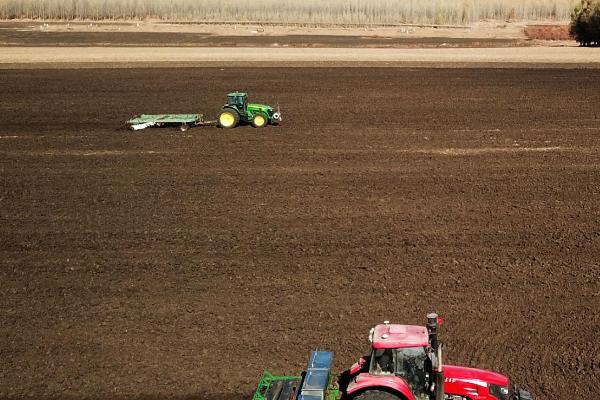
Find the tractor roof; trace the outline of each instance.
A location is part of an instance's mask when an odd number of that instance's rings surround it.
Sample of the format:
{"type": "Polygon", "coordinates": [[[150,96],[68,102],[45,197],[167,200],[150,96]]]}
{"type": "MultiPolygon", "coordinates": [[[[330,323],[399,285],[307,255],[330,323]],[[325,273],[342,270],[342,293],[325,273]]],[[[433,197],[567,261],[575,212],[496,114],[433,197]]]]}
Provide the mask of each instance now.
{"type": "Polygon", "coordinates": [[[427,346],[429,342],[429,336],[426,328],[422,326],[391,324],[380,324],[373,329],[372,336],[372,347],[376,349],[395,348],[418,347],[427,346]]]}
{"type": "Polygon", "coordinates": [[[232,92],[227,95],[229,96],[247,96],[247,93],[241,92],[232,92]]]}

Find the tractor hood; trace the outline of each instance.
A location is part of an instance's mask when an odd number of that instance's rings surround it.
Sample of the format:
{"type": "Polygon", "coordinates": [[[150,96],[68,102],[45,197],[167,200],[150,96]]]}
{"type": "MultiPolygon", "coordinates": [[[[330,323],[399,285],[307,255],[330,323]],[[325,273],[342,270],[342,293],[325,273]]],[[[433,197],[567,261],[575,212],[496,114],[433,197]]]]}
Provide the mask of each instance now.
{"type": "Polygon", "coordinates": [[[457,393],[451,389],[454,386],[458,386],[465,389],[473,391],[477,391],[484,387],[488,387],[490,384],[505,387],[507,387],[509,383],[509,379],[505,376],[499,373],[485,370],[458,366],[443,365],[445,386],[448,386],[447,392],[452,393],[457,393]]]}
{"type": "Polygon", "coordinates": [[[254,103],[248,103],[247,106],[247,108],[253,110],[253,111],[272,112],[273,110],[273,108],[267,105],[260,104],[254,103]]]}

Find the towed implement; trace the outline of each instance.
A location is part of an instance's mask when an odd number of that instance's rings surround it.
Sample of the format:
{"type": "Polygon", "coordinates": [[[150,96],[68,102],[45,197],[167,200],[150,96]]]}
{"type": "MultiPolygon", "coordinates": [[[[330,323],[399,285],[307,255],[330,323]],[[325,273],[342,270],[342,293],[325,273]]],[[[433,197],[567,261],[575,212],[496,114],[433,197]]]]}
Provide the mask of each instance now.
{"type": "Polygon", "coordinates": [[[438,330],[443,320],[433,313],[427,315],[427,326],[399,325],[386,322],[375,327],[370,331],[371,352],[337,377],[331,374],[333,353],[325,351],[312,351],[306,371],[297,376],[275,376],[267,372],[263,374],[252,400],[455,400],[533,400],[533,396],[528,392],[510,386],[509,379],[500,373],[479,369],[442,364],[442,344],[438,338],[438,330]]]}
{"type": "Polygon", "coordinates": [[[278,106],[276,111],[273,107],[267,105],[255,103],[248,103],[248,97],[247,93],[238,92],[228,93],[228,102],[223,107],[216,121],[205,120],[204,114],[142,114],[129,119],[126,123],[129,129],[134,130],[140,130],[152,127],[178,127],[183,131],[195,126],[212,126],[216,125],[222,128],[234,128],[241,124],[250,124],[256,128],[260,128],[270,125],[278,125],[281,121],[281,113],[278,106]]]}
{"type": "Polygon", "coordinates": [[[141,130],[150,127],[178,126],[182,132],[191,127],[211,124],[211,122],[205,121],[203,114],[143,114],[138,116],[134,117],[126,122],[130,130],[141,130]]]}

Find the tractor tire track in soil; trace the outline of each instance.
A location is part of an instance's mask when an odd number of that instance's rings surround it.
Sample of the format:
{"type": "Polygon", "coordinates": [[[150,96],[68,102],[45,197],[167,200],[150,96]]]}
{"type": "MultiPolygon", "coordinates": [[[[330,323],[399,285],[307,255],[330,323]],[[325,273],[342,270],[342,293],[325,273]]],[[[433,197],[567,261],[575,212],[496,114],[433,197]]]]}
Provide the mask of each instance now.
{"type": "Polygon", "coordinates": [[[447,319],[442,331],[450,362],[502,371],[544,400],[599,397],[600,373],[598,340],[600,297],[600,147],[599,70],[553,69],[225,68],[10,70],[0,73],[0,352],[0,398],[171,398],[248,399],[264,368],[276,373],[301,372],[310,350],[317,347],[335,351],[335,368],[340,372],[368,349],[367,329],[383,320],[421,324],[427,311],[436,310],[447,319]],[[281,104],[284,124],[258,131],[248,126],[229,131],[213,128],[148,130],[134,133],[122,129],[122,122],[137,113],[194,112],[216,113],[230,90],[247,90],[252,100],[281,104]]]}

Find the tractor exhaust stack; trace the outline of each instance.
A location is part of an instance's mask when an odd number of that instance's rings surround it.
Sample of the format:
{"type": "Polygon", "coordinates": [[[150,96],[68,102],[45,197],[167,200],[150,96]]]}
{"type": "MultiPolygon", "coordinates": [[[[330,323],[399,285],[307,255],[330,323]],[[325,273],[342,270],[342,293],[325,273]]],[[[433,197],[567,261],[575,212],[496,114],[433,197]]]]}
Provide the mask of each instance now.
{"type": "Polygon", "coordinates": [[[434,352],[437,353],[439,344],[438,339],[437,330],[438,332],[438,314],[434,313],[427,314],[427,329],[431,346],[434,352]]]}
{"type": "Polygon", "coordinates": [[[427,325],[426,325],[429,337],[430,345],[436,358],[435,375],[434,380],[435,400],[445,400],[444,383],[444,377],[442,359],[442,345],[438,339],[439,318],[437,313],[431,313],[427,315],[427,325]]]}
{"type": "Polygon", "coordinates": [[[442,364],[442,345],[438,343],[438,364],[436,374],[436,387],[435,400],[445,400],[444,381],[444,374],[442,364]]]}

